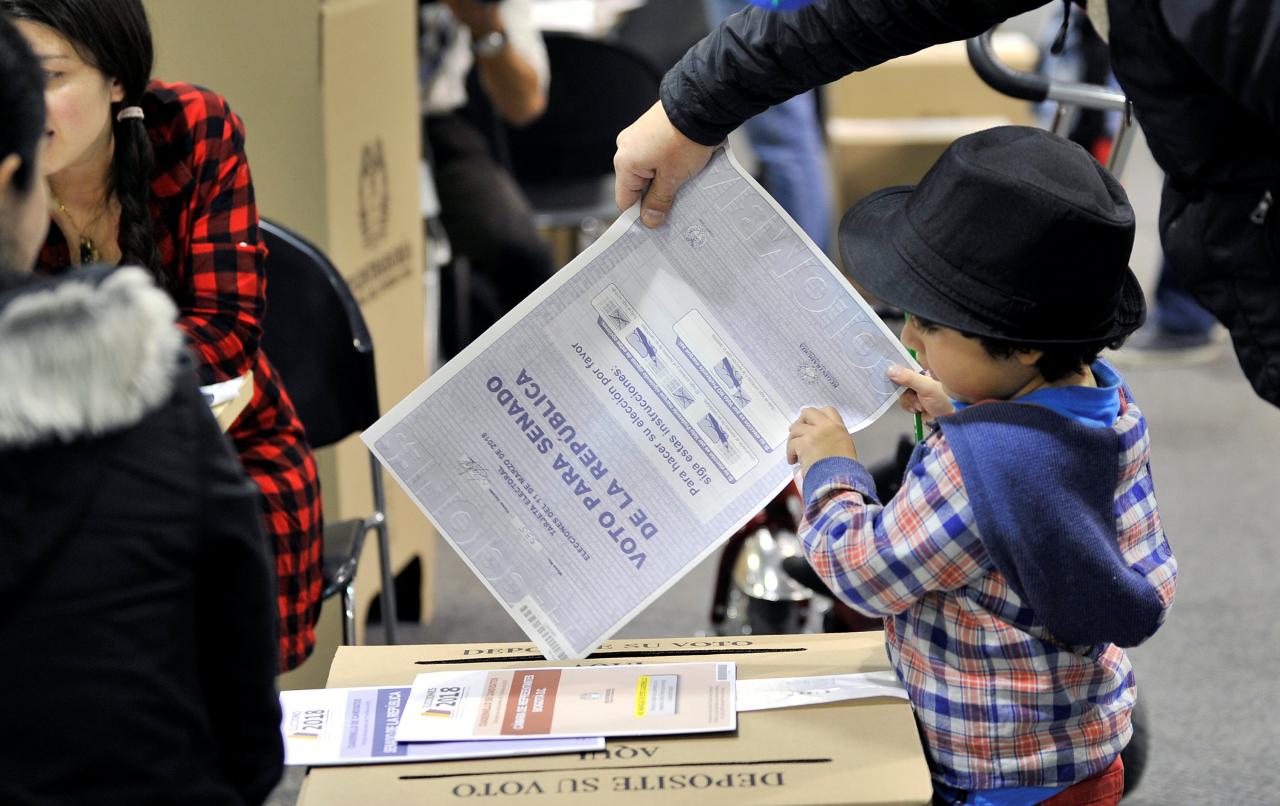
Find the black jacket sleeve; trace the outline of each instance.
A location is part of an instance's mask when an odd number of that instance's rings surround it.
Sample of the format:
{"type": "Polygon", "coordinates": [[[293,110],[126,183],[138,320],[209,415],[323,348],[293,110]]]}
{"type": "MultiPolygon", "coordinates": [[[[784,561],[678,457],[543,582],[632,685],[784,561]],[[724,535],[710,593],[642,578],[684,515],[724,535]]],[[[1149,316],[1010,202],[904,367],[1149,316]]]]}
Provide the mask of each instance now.
{"type": "Polygon", "coordinates": [[[248,479],[193,384],[192,418],[198,418],[195,461],[201,466],[204,494],[202,544],[197,575],[197,611],[202,681],[221,769],[248,804],[260,804],[281,777],[283,759],[279,702],[275,684],[277,657],[275,586],[263,530],[259,490],[248,479]]]}
{"type": "Polygon", "coordinates": [[[715,145],[748,118],[795,95],[849,74],[935,44],[972,37],[1010,17],[1044,4],[1049,0],[819,0],[801,10],[784,14],[753,6],[732,16],[692,48],[664,78],[661,88],[662,105],[675,127],[691,139],[705,145],[715,145]]]}
{"type": "Polygon", "coordinates": [[[1213,82],[1242,107],[1263,120],[1275,131],[1280,132],[1280,4],[1272,0],[1161,0],[1159,6],[1170,34],[1213,82]]]}

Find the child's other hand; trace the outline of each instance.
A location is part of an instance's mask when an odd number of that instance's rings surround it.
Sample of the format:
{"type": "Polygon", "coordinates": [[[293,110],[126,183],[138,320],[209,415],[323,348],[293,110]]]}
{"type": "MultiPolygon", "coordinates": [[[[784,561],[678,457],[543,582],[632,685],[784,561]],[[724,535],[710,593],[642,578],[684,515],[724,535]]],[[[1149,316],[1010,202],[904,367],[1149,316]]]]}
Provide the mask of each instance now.
{"type": "Polygon", "coordinates": [[[832,407],[820,408],[803,408],[799,417],[791,426],[787,446],[788,461],[793,464],[799,463],[803,473],[807,473],[812,464],[822,459],[837,456],[842,456],[857,460],[854,442],[836,409],[832,407]]]}
{"type": "Polygon", "coordinates": [[[906,367],[892,364],[887,371],[889,379],[900,386],[907,388],[899,400],[899,405],[908,412],[921,414],[930,419],[954,413],[954,406],[944,390],[942,383],[929,375],[916,372],[906,367]]]}

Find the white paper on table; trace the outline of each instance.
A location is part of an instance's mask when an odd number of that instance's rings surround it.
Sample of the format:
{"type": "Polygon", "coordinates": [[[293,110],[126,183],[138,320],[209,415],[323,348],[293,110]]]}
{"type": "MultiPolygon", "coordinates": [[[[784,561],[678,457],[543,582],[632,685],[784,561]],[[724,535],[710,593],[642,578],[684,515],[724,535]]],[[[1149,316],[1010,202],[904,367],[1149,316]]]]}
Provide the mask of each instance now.
{"type": "Polygon", "coordinates": [[[730,662],[685,663],[442,671],[417,675],[395,737],[402,741],[524,740],[533,736],[638,736],[733,731],[736,727],[735,687],[736,665],[730,662]]]}
{"type": "Polygon", "coordinates": [[[907,699],[908,694],[893,671],[880,671],[830,676],[739,680],[737,684],[737,708],[738,712],[794,707],[876,697],[888,697],[907,699]]]}
{"type": "Polygon", "coordinates": [[[702,173],[684,186],[662,228],[650,231],[638,222],[638,205],[624,214],[602,237],[365,432],[362,438],[452,546],[549,659],[583,658],[723,542],[791,480],[785,448],[789,424],[804,405],[834,405],[852,431],[867,426],[890,407],[900,391],[884,374],[889,363],[916,366],[900,343],[818,249],[726,152],[720,150],[702,173]]]}
{"type": "Polygon", "coordinates": [[[531,15],[534,26],[542,31],[568,32],[590,37],[602,37],[616,25],[621,15],[643,5],[645,0],[538,0],[532,4],[531,15]]]}
{"type": "Polygon", "coordinates": [[[395,734],[410,692],[410,687],[369,687],[282,691],[280,697],[282,712],[281,732],[284,739],[286,765],[324,766],[416,762],[457,759],[590,752],[603,749],[606,741],[601,737],[524,739],[513,741],[425,742],[396,742],[395,734]]]}
{"type": "Polygon", "coordinates": [[[245,377],[238,377],[233,379],[200,387],[202,395],[209,406],[214,407],[227,403],[237,397],[245,381],[245,377]]]}

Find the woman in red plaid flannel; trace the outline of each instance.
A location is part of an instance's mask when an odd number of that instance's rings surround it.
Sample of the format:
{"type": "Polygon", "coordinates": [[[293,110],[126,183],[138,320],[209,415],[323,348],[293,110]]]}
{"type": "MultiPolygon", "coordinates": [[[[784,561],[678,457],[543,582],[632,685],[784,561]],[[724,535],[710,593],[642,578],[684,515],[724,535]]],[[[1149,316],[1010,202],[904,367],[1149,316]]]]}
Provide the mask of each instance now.
{"type": "Polygon", "coordinates": [[[312,650],[321,589],[321,508],[316,466],[297,415],[271,364],[258,346],[264,307],[263,248],[248,165],[243,151],[244,127],[219,95],[193,86],[150,80],[153,57],[150,29],[140,0],[0,0],[0,11],[10,14],[45,66],[48,115],[45,169],[52,197],[50,234],[40,257],[40,270],[57,273],[76,263],[137,264],[147,269],[178,303],[181,325],[199,359],[202,383],[232,379],[253,371],[254,397],[228,432],[248,473],[261,490],[266,530],[273,542],[278,582],[280,669],[298,666],[312,650]]]}

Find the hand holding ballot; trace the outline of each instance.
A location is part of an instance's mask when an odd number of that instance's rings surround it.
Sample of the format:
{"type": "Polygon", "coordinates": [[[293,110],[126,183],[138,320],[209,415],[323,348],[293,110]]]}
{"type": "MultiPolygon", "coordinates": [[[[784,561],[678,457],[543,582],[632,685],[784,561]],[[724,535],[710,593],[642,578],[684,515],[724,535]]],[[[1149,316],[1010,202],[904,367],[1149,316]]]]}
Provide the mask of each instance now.
{"type": "Polygon", "coordinates": [[[550,660],[583,658],[737,530],[791,480],[787,444],[794,413],[809,405],[830,406],[835,418],[856,432],[890,409],[902,390],[885,375],[890,365],[916,366],[901,344],[825,257],[726,151],[720,150],[685,186],[659,230],[642,226],[638,207],[627,212],[600,239],[363,434],[363,439],[485,585],[550,660]]]}
{"type": "Polygon", "coordinates": [[[616,203],[620,210],[625,210],[642,201],[641,221],[647,226],[656,227],[665,221],[678,189],[705,167],[715,149],[692,141],[673,126],[658,101],[642,116],[618,135],[618,150],[614,158],[616,203]]]}
{"type": "Polygon", "coordinates": [[[901,407],[908,412],[922,415],[929,420],[954,413],[955,408],[941,382],[926,372],[920,373],[904,367],[894,366],[888,369],[890,380],[906,388],[899,402],[901,407]]]}
{"type": "Polygon", "coordinates": [[[842,456],[856,461],[857,457],[855,445],[842,419],[834,407],[804,408],[790,429],[787,447],[789,463],[800,464],[802,473],[807,473],[813,463],[824,458],[842,456]]]}

